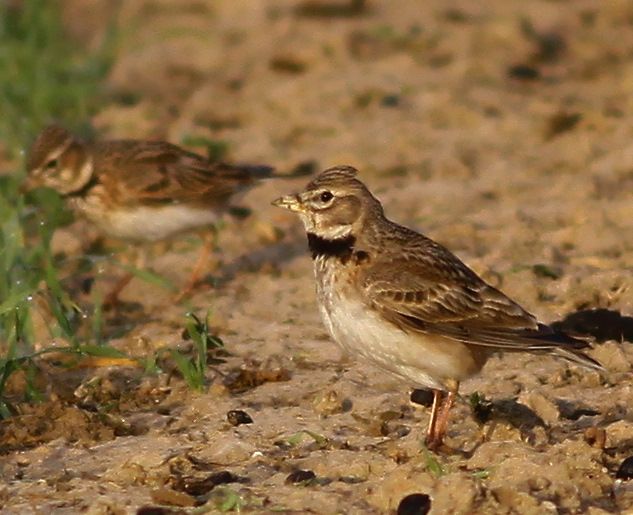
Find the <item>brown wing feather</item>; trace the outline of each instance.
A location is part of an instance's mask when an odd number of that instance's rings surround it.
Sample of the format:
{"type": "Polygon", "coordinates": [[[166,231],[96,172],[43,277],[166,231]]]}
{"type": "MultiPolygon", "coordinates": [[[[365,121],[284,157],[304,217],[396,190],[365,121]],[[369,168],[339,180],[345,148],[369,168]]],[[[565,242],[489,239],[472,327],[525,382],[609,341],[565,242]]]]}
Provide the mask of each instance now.
{"type": "Polygon", "coordinates": [[[370,267],[365,270],[362,281],[366,296],[372,307],[379,310],[384,317],[404,330],[437,334],[463,343],[508,351],[551,352],[565,358],[590,367],[601,369],[600,365],[578,350],[588,347],[587,342],[553,331],[550,327],[538,323],[536,318],[495,288],[488,285],[449,251],[421,235],[411,232],[408,236],[405,251],[397,257],[375,259],[370,267]]]}
{"type": "Polygon", "coordinates": [[[95,168],[98,170],[107,168],[108,174],[103,174],[100,178],[102,182],[107,181],[108,175],[113,178],[113,185],[119,185],[119,198],[132,204],[153,204],[187,202],[212,207],[218,207],[227,203],[231,195],[251,186],[259,179],[270,175],[272,169],[266,166],[232,165],[221,163],[213,163],[198,155],[166,142],[111,141],[99,143],[95,153],[99,161],[95,168]]]}
{"type": "Polygon", "coordinates": [[[401,237],[397,245],[405,249],[397,255],[389,254],[378,256],[365,271],[362,279],[366,295],[376,307],[384,311],[418,319],[428,325],[447,324],[465,324],[472,328],[493,326],[515,329],[536,329],[539,325],[534,317],[498,290],[488,285],[455,256],[443,247],[429,239],[404,227],[395,232],[395,237],[401,237]]]}

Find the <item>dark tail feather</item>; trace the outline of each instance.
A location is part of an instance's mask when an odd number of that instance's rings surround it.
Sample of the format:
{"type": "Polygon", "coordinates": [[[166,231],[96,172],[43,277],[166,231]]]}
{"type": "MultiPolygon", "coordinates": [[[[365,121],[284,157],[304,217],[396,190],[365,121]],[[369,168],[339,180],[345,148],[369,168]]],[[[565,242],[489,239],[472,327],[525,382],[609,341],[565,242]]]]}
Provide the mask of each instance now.
{"type": "Polygon", "coordinates": [[[260,180],[266,179],[274,176],[274,168],[266,165],[234,164],[230,164],[221,162],[213,165],[209,172],[226,180],[228,185],[230,183],[232,188],[238,187],[245,188],[250,188],[260,180]]]}
{"type": "Polygon", "coordinates": [[[254,179],[263,179],[275,176],[274,175],[274,167],[269,166],[265,165],[235,165],[241,172],[249,176],[254,179]]]}
{"type": "Polygon", "coordinates": [[[287,179],[303,177],[312,175],[317,169],[317,163],[313,161],[307,161],[296,164],[289,172],[280,173],[276,172],[274,167],[263,165],[250,165],[246,164],[224,165],[226,166],[230,166],[236,171],[252,179],[257,180],[271,178],[283,178],[287,179]]]}
{"type": "Polygon", "coordinates": [[[550,333],[543,337],[538,338],[556,344],[549,348],[553,355],[557,356],[579,365],[601,372],[606,372],[603,366],[598,362],[583,352],[581,350],[592,348],[586,340],[573,337],[563,332],[557,331],[546,325],[539,324],[539,330],[544,333],[550,333]]]}
{"type": "Polygon", "coordinates": [[[562,347],[556,347],[553,351],[553,355],[560,357],[574,363],[597,371],[602,373],[606,372],[605,368],[598,362],[583,352],[575,349],[570,349],[560,346],[562,347]]]}
{"type": "Polygon", "coordinates": [[[291,171],[287,174],[279,175],[279,177],[295,178],[313,175],[318,169],[318,164],[315,160],[310,160],[301,162],[295,165],[291,171]]]}
{"type": "Polygon", "coordinates": [[[521,352],[544,353],[560,357],[572,362],[605,373],[604,367],[599,363],[584,353],[583,350],[592,348],[587,341],[573,337],[565,333],[555,331],[547,325],[539,324],[538,328],[521,331],[502,332],[494,330],[465,333],[459,332],[455,333],[454,328],[449,329],[444,328],[440,331],[443,335],[466,344],[483,346],[506,352],[521,352]]]}
{"type": "Polygon", "coordinates": [[[318,164],[314,161],[306,161],[296,164],[289,172],[279,173],[275,173],[270,177],[277,178],[282,178],[289,179],[302,177],[309,176],[314,174],[318,168],[318,164]]]}

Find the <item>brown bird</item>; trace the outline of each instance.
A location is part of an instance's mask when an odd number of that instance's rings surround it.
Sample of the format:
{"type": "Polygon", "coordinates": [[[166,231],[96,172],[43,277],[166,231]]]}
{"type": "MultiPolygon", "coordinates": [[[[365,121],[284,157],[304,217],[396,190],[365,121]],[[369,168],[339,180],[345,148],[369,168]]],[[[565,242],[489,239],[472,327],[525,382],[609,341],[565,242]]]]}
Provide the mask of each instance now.
{"type": "MultiPolygon", "coordinates": [[[[48,126],[39,134],[30,150],[27,161],[28,174],[23,189],[27,190],[40,186],[52,188],[65,198],[73,210],[90,221],[107,236],[137,243],[163,240],[184,232],[213,226],[237,195],[256,184],[258,180],[272,176],[273,169],[268,166],[216,163],[165,141],[123,140],[84,142],[60,126],[48,126]]],[[[198,280],[213,245],[211,233],[207,231],[202,250],[186,286],[178,297],[179,299],[191,290],[198,280]]],[[[110,295],[113,300],[132,277],[128,275],[110,295]]]]}
{"type": "Polygon", "coordinates": [[[386,219],[381,204],[356,177],[357,169],[341,165],[323,172],[300,193],[279,198],[273,204],[298,213],[305,226],[315,269],[318,302],[324,322],[332,337],[347,353],[358,356],[404,379],[416,387],[433,389],[434,400],[426,438],[428,448],[437,449],[442,446],[450,411],[461,381],[477,373],[494,351],[547,353],[602,372],[601,365],[581,351],[589,347],[586,342],[553,330],[495,288],[489,285],[448,250],[425,236],[386,219]]]}

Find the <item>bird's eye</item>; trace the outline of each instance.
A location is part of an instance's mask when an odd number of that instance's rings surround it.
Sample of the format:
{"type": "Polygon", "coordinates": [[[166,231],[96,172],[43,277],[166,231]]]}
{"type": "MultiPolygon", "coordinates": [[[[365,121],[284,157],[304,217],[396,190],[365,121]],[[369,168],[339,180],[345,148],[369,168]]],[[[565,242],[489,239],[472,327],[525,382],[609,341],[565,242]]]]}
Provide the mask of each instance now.
{"type": "Polygon", "coordinates": [[[333,194],[329,191],[323,191],[320,196],[320,200],[325,203],[330,201],[333,197],[333,194]]]}
{"type": "Polygon", "coordinates": [[[54,159],[47,162],[46,167],[47,170],[51,170],[56,169],[58,165],[58,160],[56,159],[54,159]]]}

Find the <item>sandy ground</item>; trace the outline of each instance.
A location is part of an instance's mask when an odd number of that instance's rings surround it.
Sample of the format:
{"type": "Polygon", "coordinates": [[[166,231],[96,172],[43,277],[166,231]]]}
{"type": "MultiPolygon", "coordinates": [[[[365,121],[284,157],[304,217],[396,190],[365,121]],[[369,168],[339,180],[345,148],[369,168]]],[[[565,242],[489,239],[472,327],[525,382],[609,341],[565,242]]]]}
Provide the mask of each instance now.
{"type": "MultiPolygon", "coordinates": [[[[265,513],[389,513],[410,493],[429,494],[432,513],[631,513],[633,486],[614,481],[619,464],[633,452],[631,365],[633,358],[633,133],[633,4],[627,1],[446,2],[442,0],[357,3],[232,0],[122,0],[120,18],[124,30],[121,52],[106,85],[112,100],[92,122],[105,137],[165,137],[177,143],[192,135],[228,142],[228,159],[272,163],[282,171],[313,160],[318,170],[338,163],[355,165],[393,219],[420,230],[449,247],[476,270],[545,321],[565,320],[576,329],[588,328],[602,340],[591,353],[609,369],[605,377],[543,356],[511,355],[492,358],[479,376],[463,385],[462,398],[454,410],[447,443],[463,452],[433,457],[421,447],[429,409],[409,402],[410,388],[357,361],[342,362],[319,319],[314,297],[311,265],[298,219],[269,205],[276,196],[302,187],[306,179],[270,181],[251,191],[241,203],[254,211],[246,220],[228,219],[210,268],[216,287],[201,288],[186,304],[175,306],[164,290],[136,279],[124,292],[122,309],[106,318],[113,345],[141,357],[168,346],[189,347],[181,337],[185,310],[211,311],[214,331],[224,339],[227,353],[209,366],[207,394],[190,392],[166,359],[163,374],[149,375],[136,367],[63,368],[42,361],[40,382],[52,400],[20,407],[20,415],[1,423],[2,513],[135,513],[138,508],[163,506],[165,513],[239,509],[265,513]],[[254,423],[233,426],[226,418],[230,410],[246,411],[254,423]],[[490,402],[472,409],[468,398],[476,391],[490,402]]],[[[80,44],[97,45],[112,2],[65,1],[69,29],[80,44]]],[[[185,238],[154,254],[151,266],[177,284],[184,282],[195,258],[195,239],[185,238]]],[[[57,248],[71,256],[85,246],[85,228],[80,221],[57,234],[57,248]]],[[[107,274],[97,277],[95,288],[109,281],[107,274]]]]}

